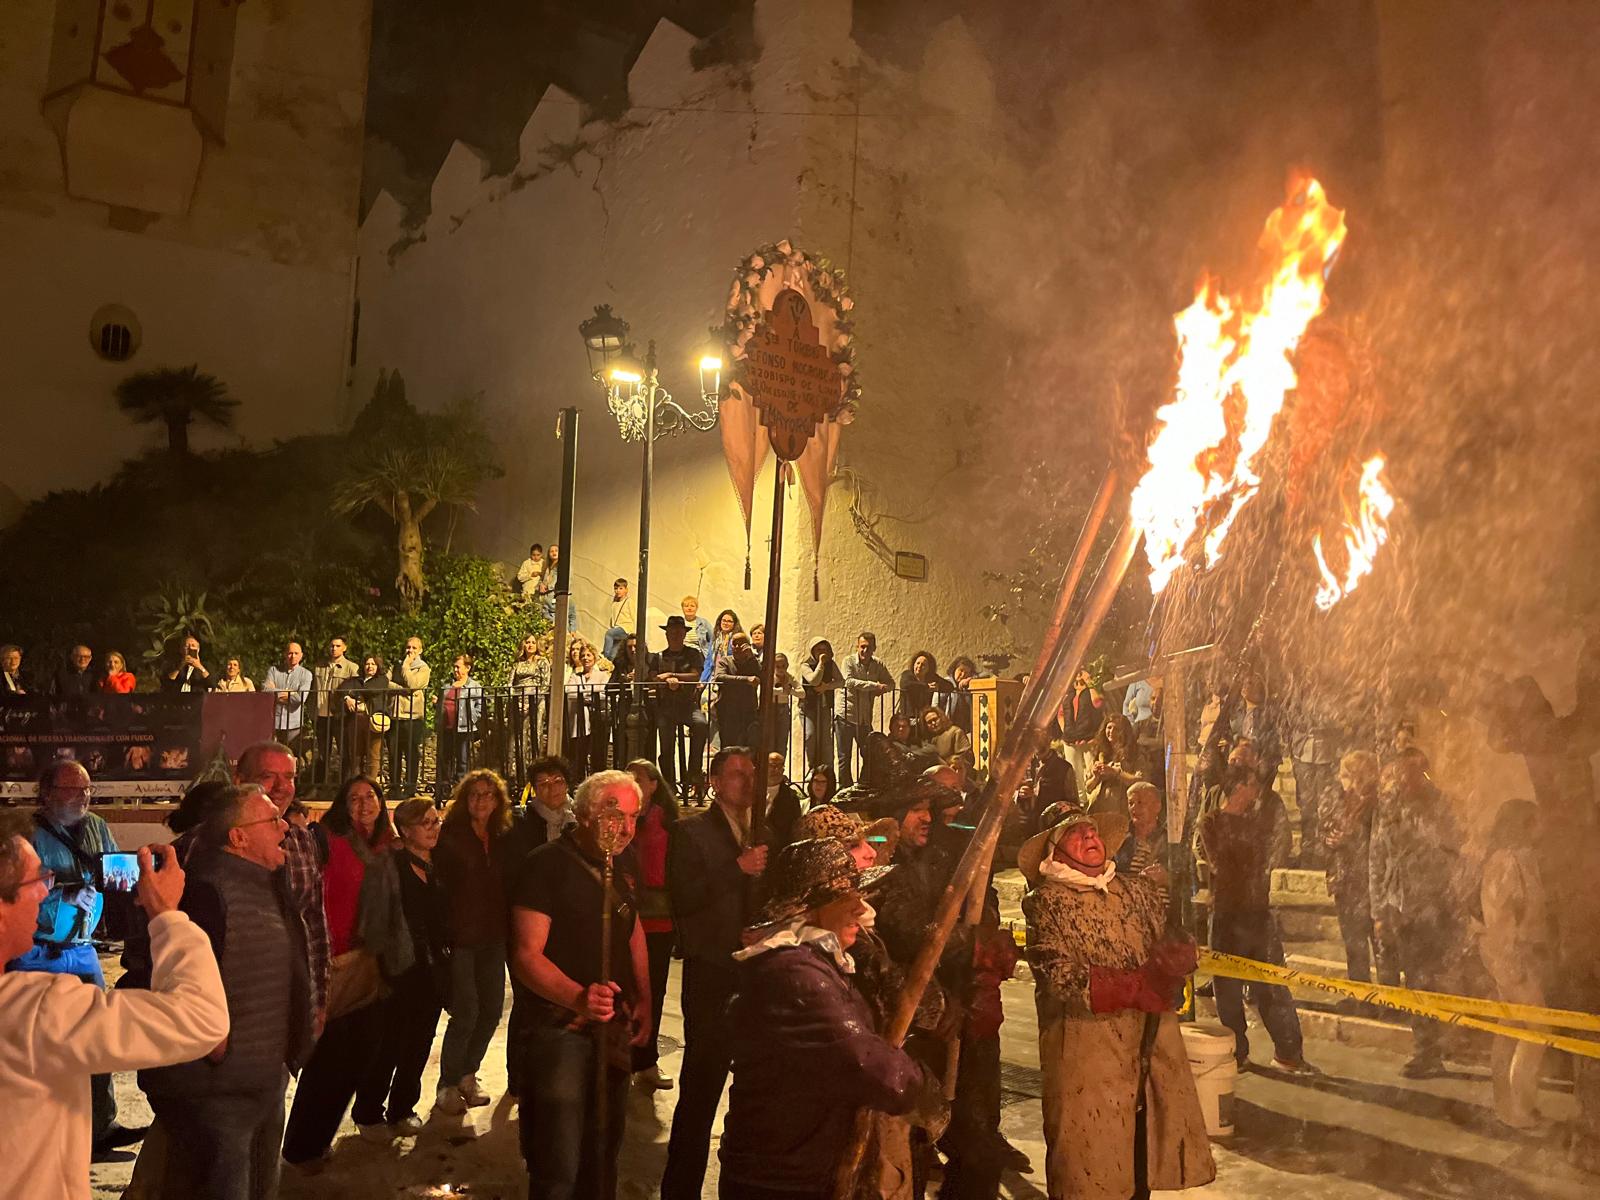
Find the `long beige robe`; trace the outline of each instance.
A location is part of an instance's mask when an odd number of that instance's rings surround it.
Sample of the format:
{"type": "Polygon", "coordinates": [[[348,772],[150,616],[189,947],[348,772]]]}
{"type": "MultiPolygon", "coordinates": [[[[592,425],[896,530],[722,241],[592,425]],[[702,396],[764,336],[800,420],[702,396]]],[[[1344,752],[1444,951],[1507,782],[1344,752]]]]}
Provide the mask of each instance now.
{"type": "MultiPolygon", "coordinates": [[[[1126,1200],[1134,1188],[1133,1158],[1141,1044],[1146,1018],[1140,1011],[1092,1014],[1089,1003],[1089,967],[1132,969],[1142,964],[1162,934],[1165,913],[1156,888],[1144,879],[1117,877],[1105,893],[1045,879],[1024,897],[1029,959],[1034,973],[1040,1040],[1048,1193],[1051,1200],[1126,1200]]],[[[1147,1106],[1148,1185],[1155,1190],[1174,1190],[1207,1185],[1216,1175],[1203,1118],[1175,1013],[1162,1014],[1151,1056],[1147,1106]]]]}

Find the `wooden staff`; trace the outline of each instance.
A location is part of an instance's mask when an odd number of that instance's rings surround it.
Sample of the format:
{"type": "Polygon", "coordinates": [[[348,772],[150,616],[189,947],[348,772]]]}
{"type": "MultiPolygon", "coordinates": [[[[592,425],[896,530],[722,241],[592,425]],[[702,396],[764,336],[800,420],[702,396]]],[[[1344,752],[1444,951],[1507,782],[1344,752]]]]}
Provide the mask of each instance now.
{"type": "MultiPolygon", "coordinates": [[[[751,808],[750,839],[751,846],[761,844],[766,831],[766,801],[770,770],[769,755],[776,739],[775,662],[778,651],[778,626],[780,606],[785,487],[789,469],[788,462],[780,460],[774,463],[774,490],[769,562],[769,572],[759,690],[759,732],[755,748],[755,801],[751,808]]],[[[756,889],[750,888],[747,893],[752,904],[756,889]]],[[[736,738],[743,738],[743,731],[733,731],[736,738]]],[[[725,743],[730,731],[723,731],[725,743]]]]}
{"type": "MultiPolygon", "coordinates": [[[[1041,645],[1031,678],[1037,679],[1048,666],[1048,654],[1059,640],[1093,546],[1116,491],[1116,472],[1112,467],[1107,472],[1086,516],[1058,592],[1057,602],[1041,645]]],[[[986,869],[975,874],[971,891],[967,895],[962,923],[973,929],[981,922],[988,873],[986,869]]],[[[960,1057],[960,1039],[959,1034],[948,1043],[943,1092],[947,1101],[954,1100],[960,1057]]],[[[1037,774],[1030,759],[1030,778],[1036,781],[1037,774]]]]}
{"type": "MultiPolygon", "coordinates": [[[[609,1056],[612,1033],[618,1015],[615,1009],[612,1020],[596,1026],[596,1064],[594,1074],[595,1135],[599,1140],[598,1200],[609,1200],[614,1190],[611,1159],[606,1149],[608,1142],[608,1084],[609,1056]]],[[[604,856],[602,880],[600,945],[601,982],[610,983],[613,939],[613,912],[611,900],[614,875],[614,857],[620,834],[620,823],[614,803],[600,814],[596,827],[596,841],[604,856]]]]}
{"type": "MultiPolygon", "coordinates": [[[[1092,641],[1104,621],[1137,548],[1141,535],[1131,523],[1124,523],[1107,555],[1071,635],[1048,648],[1045,669],[1033,676],[1023,694],[1017,722],[1008,730],[992,795],[975,832],[943,894],[927,936],[909,972],[884,1036],[891,1045],[902,1045],[917,1006],[954,927],[961,901],[972,891],[974,876],[986,874],[1014,796],[1034,757],[1045,747],[1050,718],[1064,702],[1092,641]]],[[[846,1200],[853,1194],[869,1131],[866,1115],[858,1113],[854,1135],[840,1160],[835,1177],[835,1200],[846,1200]]]]}

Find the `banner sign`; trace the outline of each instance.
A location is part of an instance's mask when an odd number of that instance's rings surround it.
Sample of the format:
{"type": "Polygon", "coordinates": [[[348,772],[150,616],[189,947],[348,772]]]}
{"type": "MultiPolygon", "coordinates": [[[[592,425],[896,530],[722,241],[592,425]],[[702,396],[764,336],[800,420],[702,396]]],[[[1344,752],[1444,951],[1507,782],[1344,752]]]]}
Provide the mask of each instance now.
{"type": "Polygon", "coordinates": [[[194,779],[221,746],[237,754],[247,743],[271,737],[273,696],[269,693],[191,694],[107,694],[65,699],[29,694],[0,697],[0,793],[9,796],[32,794],[40,772],[52,761],[75,760],[87,768],[99,796],[172,794],[194,779]]]}
{"type": "Polygon", "coordinates": [[[822,340],[805,297],[794,289],[781,291],[746,347],[746,366],[743,381],[760,413],[774,451],[783,461],[797,460],[822,421],[840,404],[841,376],[822,340]]]}

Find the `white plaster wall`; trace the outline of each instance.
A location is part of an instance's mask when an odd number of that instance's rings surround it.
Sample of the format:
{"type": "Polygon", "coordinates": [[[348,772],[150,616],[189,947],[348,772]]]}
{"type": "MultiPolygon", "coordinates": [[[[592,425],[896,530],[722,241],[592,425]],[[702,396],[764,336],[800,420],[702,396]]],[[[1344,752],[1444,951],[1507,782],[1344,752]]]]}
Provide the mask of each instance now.
{"type": "MultiPolygon", "coordinates": [[[[988,169],[992,106],[986,69],[955,26],[930,56],[933,76],[907,77],[856,59],[846,2],[822,0],[757,5],[761,58],[746,81],[721,70],[692,73],[687,35],[661,25],[629,78],[633,108],[619,124],[582,127],[571,99],[551,92],[531,118],[517,175],[484,180],[482,158],[458,144],[433,186],[431,213],[410,227],[391,198],[380,197],[362,231],[357,399],[367,394],[379,369],[400,368],[413,399],[426,406],[482,391],[509,473],[485,493],[471,534],[482,550],[515,563],[531,541],[555,539],[560,453],[553,433],[555,409],[573,403],[584,410],[575,554],[576,598],[584,614],[595,614],[614,576],[636,574],[638,447],[622,445],[587,370],[576,327],[595,303],[611,302],[640,339],[658,339],[664,380],[688,400],[696,387],[694,363],[719,317],[733,265],[758,244],[783,237],[851,268],[866,390],[861,418],[845,431],[841,462],[870,478],[888,511],[908,520],[882,526],[895,546],[929,554],[932,578],[925,585],[898,580],[852,531],[842,488],[834,488],[823,542],[820,605],[811,599],[811,539],[795,492],[786,542],[786,592],[780,645],[791,649],[813,634],[847,642],[864,626],[878,631],[882,655],[896,671],[924,644],[941,656],[998,648],[1002,634],[977,612],[992,591],[978,576],[1000,553],[982,539],[984,499],[1009,482],[956,466],[959,445],[974,459],[973,407],[999,372],[989,331],[968,305],[959,240],[972,186],[988,169]],[[588,148],[552,167],[548,144],[577,142],[588,148]],[[968,70],[948,71],[952,53],[968,70]]],[[[729,605],[750,625],[763,607],[771,467],[758,482],[753,591],[743,591],[744,536],[716,435],[691,435],[658,443],[651,603],[670,613],[685,590],[698,590],[708,616],[729,605]]]]}
{"type": "MultiPolygon", "coordinates": [[[[114,410],[110,389],[134,370],[194,362],[223,379],[244,403],[238,414],[238,435],[254,444],[335,426],[344,410],[371,0],[324,0],[315,5],[244,5],[239,13],[226,145],[207,144],[191,209],[185,216],[156,218],[134,233],[113,228],[108,207],[67,196],[59,142],[42,109],[55,8],[51,0],[15,0],[0,6],[0,350],[8,372],[7,396],[0,404],[0,440],[6,448],[0,481],[27,500],[55,487],[84,486],[107,477],[127,454],[156,441],[157,434],[129,426],[114,410]],[[143,348],[126,364],[103,363],[89,346],[89,322],[96,309],[112,301],[133,308],[144,328],[143,348]]],[[[201,433],[197,446],[216,445],[215,437],[201,433]]]]}

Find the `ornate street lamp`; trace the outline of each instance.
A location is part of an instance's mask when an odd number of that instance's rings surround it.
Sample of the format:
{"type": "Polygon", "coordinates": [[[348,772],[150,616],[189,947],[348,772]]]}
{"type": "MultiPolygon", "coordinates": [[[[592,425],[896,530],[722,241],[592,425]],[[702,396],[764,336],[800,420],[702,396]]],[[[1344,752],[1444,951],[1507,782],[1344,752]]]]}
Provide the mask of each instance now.
{"type": "Polygon", "coordinates": [[[627,733],[630,757],[657,757],[646,745],[645,682],[641,668],[647,659],[648,596],[651,504],[653,485],[653,448],[656,438],[689,430],[708,431],[717,424],[721,394],[722,359],[708,356],[699,361],[702,409],[691,411],[678,404],[659,382],[655,341],[648,341],[645,359],[640,363],[628,338],[629,324],[611,311],[610,305],[601,305],[578,328],[584,342],[592,379],[602,388],[623,440],[642,442],[642,474],[636,618],[636,650],[627,733]]]}

